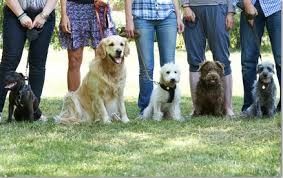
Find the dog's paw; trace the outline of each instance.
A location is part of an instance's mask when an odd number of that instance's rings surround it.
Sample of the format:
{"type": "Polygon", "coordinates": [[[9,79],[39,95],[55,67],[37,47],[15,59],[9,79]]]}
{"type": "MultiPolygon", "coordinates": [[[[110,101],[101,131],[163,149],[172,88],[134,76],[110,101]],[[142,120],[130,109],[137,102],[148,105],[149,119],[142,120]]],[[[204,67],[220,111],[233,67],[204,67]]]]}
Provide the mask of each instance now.
{"type": "Polygon", "coordinates": [[[128,123],[130,121],[128,117],[126,115],[125,117],[121,117],[123,118],[121,119],[123,123],[128,123]]]}
{"type": "Polygon", "coordinates": [[[111,124],[112,123],[110,119],[111,118],[104,118],[103,121],[104,124],[111,124]]]}
{"type": "Polygon", "coordinates": [[[177,116],[179,117],[174,117],[173,120],[180,122],[184,122],[185,120],[185,118],[181,116],[177,116]]]}
{"type": "Polygon", "coordinates": [[[153,120],[157,121],[161,121],[163,116],[163,113],[159,112],[160,113],[154,113],[153,116],[153,120]]]}

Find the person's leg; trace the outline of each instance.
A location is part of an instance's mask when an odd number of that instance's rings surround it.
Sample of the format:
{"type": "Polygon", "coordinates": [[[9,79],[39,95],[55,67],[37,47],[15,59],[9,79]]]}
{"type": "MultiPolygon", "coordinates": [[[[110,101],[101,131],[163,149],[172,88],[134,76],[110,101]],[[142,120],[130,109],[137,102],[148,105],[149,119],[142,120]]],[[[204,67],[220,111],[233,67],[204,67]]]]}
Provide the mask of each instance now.
{"type": "MultiPolygon", "coordinates": [[[[244,13],[244,12],[241,13],[240,22],[240,34],[241,54],[242,76],[243,80],[244,92],[244,102],[242,107],[242,111],[244,111],[253,103],[253,99],[252,92],[254,82],[256,79],[256,67],[258,63],[259,53],[260,48],[259,50],[256,40],[255,34],[249,24],[244,13]]],[[[258,36],[260,40],[262,36],[264,31],[265,22],[265,18],[259,4],[257,2],[256,7],[259,13],[257,17],[256,15],[255,22],[255,27],[258,36]]]]}
{"type": "Polygon", "coordinates": [[[32,90],[39,101],[40,103],[40,98],[41,96],[45,78],[45,70],[46,62],[48,51],[49,46],[53,32],[55,24],[55,16],[54,11],[49,17],[45,24],[44,23],[43,31],[40,33],[38,38],[33,41],[30,42],[29,51],[28,58],[29,56],[28,62],[29,60],[29,81],[32,90]]]}
{"type": "Polygon", "coordinates": [[[81,80],[80,72],[80,68],[82,63],[83,55],[83,47],[79,47],[81,48],[73,49],[68,49],[68,64],[67,79],[68,91],[75,91],[79,88],[81,80]]]}
{"type": "Polygon", "coordinates": [[[175,60],[176,41],[177,35],[177,22],[175,13],[171,13],[166,19],[162,20],[156,22],[156,35],[159,49],[160,59],[160,66],[162,66],[167,63],[176,61],[175,60]]]}
{"type": "Polygon", "coordinates": [[[209,46],[212,52],[213,56],[213,60],[221,62],[224,66],[224,97],[226,111],[226,115],[228,116],[232,116],[234,115],[232,103],[232,78],[230,62],[229,57],[230,56],[229,49],[230,44],[229,33],[226,29],[226,20],[227,10],[227,5],[219,5],[215,6],[207,6],[206,12],[207,32],[209,46]]]}
{"type": "Polygon", "coordinates": [[[6,88],[5,90],[3,81],[7,72],[10,71],[15,71],[21,59],[22,53],[24,47],[25,39],[26,41],[25,33],[26,29],[21,26],[17,18],[13,13],[11,10],[6,7],[4,7],[3,29],[3,46],[2,57],[0,65],[0,121],[1,119],[1,115],[4,105],[7,92],[6,88]]]}
{"type": "Polygon", "coordinates": [[[196,15],[196,19],[195,22],[189,22],[185,20],[184,22],[185,26],[185,29],[183,35],[185,43],[187,54],[187,59],[189,66],[190,73],[189,74],[189,79],[191,96],[193,107],[193,111],[195,107],[195,100],[196,86],[199,80],[200,74],[198,71],[199,67],[199,66],[205,59],[205,52],[206,42],[205,31],[203,27],[202,19],[201,7],[192,7],[192,9],[196,15]]]}
{"type": "Polygon", "coordinates": [[[134,24],[136,29],[139,32],[140,36],[136,41],[137,53],[138,51],[139,66],[140,70],[139,71],[139,89],[138,106],[140,109],[141,114],[143,111],[148,105],[153,88],[153,82],[148,79],[147,72],[152,80],[153,75],[154,65],[154,35],[155,31],[153,21],[145,20],[137,18],[138,19],[134,19],[134,24]]]}
{"type": "Polygon", "coordinates": [[[269,36],[271,42],[272,50],[276,66],[277,77],[279,82],[280,90],[279,88],[280,95],[280,99],[277,106],[277,111],[280,112],[281,112],[281,11],[280,11],[278,12],[277,12],[268,17],[267,18],[267,22],[266,24],[269,36]]]}

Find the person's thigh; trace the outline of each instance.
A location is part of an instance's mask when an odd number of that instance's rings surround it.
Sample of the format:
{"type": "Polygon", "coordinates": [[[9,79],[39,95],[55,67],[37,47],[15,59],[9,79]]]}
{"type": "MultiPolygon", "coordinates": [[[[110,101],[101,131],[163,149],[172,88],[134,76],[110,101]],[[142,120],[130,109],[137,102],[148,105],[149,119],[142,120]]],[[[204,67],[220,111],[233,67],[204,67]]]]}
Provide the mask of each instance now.
{"type": "Polygon", "coordinates": [[[160,59],[160,65],[162,66],[166,63],[175,61],[176,39],[177,35],[177,25],[176,14],[172,12],[166,19],[158,21],[156,24],[156,35],[159,49],[160,59]]]}
{"type": "Polygon", "coordinates": [[[148,70],[152,71],[154,68],[154,37],[155,31],[153,22],[149,20],[139,19],[141,18],[135,18],[134,21],[135,28],[138,32],[140,36],[136,40],[136,46],[138,54],[138,57],[140,65],[140,70],[144,70],[144,65],[146,66],[147,70],[148,70]]]}
{"type": "Polygon", "coordinates": [[[26,28],[22,27],[17,18],[9,8],[5,6],[4,9],[3,30],[3,45],[2,58],[0,66],[2,66],[0,68],[4,68],[4,70],[16,70],[17,67],[21,59],[22,54],[26,37],[25,32],[26,34],[26,28]]]}
{"type": "Polygon", "coordinates": [[[231,74],[231,70],[229,56],[230,56],[229,49],[230,44],[229,33],[226,29],[226,18],[228,10],[227,5],[217,5],[215,6],[206,6],[205,15],[206,13],[205,21],[206,21],[205,25],[207,33],[209,47],[213,55],[213,59],[220,62],[225,65],[224,69],[225,75],[227,75],[231,74]]]}
{"type": "Polygon", "coordinates": [[[281,11],[277,12],[268,17],[267,16],[267,20],[266,24],[267,28],[271,43],[272,49],[272,50],[276,64],[276,65],[281,66],[281,11]]]}
{"type": "Polygon", "coordinates": [[[197,72],[199,68],[199,66],[205,59],[205,55],[206,39],[205,32],[203,28],[202,15],[201,10],[201,6],[197,7],[192,7],[192,9],[196,15],[196,17],[195,22],[190,22],[186,20],[184,20],[185,29],[183,35],[185,43],[187,54],[187,60],[190,66],[190,72],[197,72]]]}

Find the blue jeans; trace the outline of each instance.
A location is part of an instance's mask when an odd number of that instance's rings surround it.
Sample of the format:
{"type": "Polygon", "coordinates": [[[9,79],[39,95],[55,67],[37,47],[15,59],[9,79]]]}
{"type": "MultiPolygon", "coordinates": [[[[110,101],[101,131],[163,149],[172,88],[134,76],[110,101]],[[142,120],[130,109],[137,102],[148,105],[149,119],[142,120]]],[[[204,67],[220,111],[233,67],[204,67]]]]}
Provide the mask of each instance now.
{"type": "Polygon", "coordinates": [[[139,91],[138,106],[141,112],[146,108],[149,102],[150,98],[153,88],[153,84],[148,78],[145,70],[147,71],[152,80],[153,75],[154,65],[154,44],[155,36],[156,34],[156,39],[158,43],[159,52],[160,56],[160,65],[162,66],[167,63],[175,61],[175,54],[177,31],[177,22],[175,13],[171,13],[166,19],[160,20],[146,20],[138,18],[134,18],[135,29],[139,32],[140,36],[136,41],[136,45],[138,53],[139,65],[139,91]],[[145,63],[146,69],[145,69],[144,65],[145,63]]]}
{"type": "MultiPolygon", "coordinates": [[[[249,25],[242,11],[240,22],[240,32],[241,54],[241,60],[243,81],[244,91],[244,102],[242,107],[242,111],[246,110],[253,102],[253,98],[252,94],[253,84],[256,79],[256,67],[258,63],[259,54],[260,48],[259,50],[256,42],[256,38],[254,33],[249,25]]],[[[279,79],[280,90],[281,92],[281,11],[275,13],[267,17],[265,17],[259,3],[258,4],[258,0],[255,5],[259,14],[255,19],[255,26],[257,34],[261,41],[264,31],[264,27],[266,26],[269,36],[272,48],[272,50],[276,66],[278,81],[279,79]]],[[[281,93],[280,95],[280,104],[281,102],[281,93]]]]}
{"type": "Polygon", "coordinates": [[[187,52],[187,58],[190,68],[190,72],[198,72],[200,64],[206,60],[205,54],[206,42],[206,38],[210,49],[213,55],[213,59],[220,62],[225,65],[224,69],[225,75],[231,74],[231,68],[229,58],[230,54],[229,49],[230,44],[229,33],[226,29],[226,25],[225,23],[228,10],[227,5],[203,5],[201,6],[192,6],[191,8],[194,12],[196,14],[196,18],[195,22],[184,21],[185,26],[185,30],[183,34],[184,39],[187,52]]]}
{"type": "MultiPolygon", "coordinates": [[[[21,59],[25,43],[27,38],[26,35],[26,28],[22,27],[19,21],[12,11],[5,5],[4,9],[3,28],[3,44],[2,59],[0,65],[0,112],[2,112],[7,92],[4,86],[3,80],[5,75],[8,71],[15,71],[21,59]]],[[[33,41],[29,44],[29,59],[28,57],[29,65],[29,82],[33,91],[35,95],[39,100],[42,92],[44,82],[45,74],[45,67],[49,44],[51,39],[55,24],[55,12],[53,11],[48,18],[44,26],[42,31],[37,39],[33,41]]],[[[30,17],[32,16],[27,12],[30,17]]]]}

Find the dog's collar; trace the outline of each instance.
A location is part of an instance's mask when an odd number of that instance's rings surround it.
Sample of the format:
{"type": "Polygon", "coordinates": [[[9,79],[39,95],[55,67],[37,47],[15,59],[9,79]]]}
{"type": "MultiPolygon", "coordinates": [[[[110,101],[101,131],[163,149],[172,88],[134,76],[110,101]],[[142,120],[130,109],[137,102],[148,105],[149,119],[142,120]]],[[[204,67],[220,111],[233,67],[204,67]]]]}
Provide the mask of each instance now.
{"type": "Polygon", "coordinates": [[[175,93],[176,85],[173,87],[169,87],[165,85],[160,83],[160,87],[165,90],[169,92],[169,97],[167,101],[167,103],[172,103],[172,102],[174,98],[175,93]]]}

